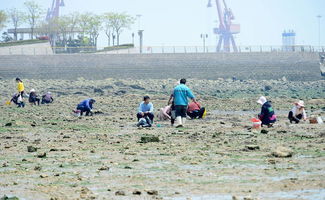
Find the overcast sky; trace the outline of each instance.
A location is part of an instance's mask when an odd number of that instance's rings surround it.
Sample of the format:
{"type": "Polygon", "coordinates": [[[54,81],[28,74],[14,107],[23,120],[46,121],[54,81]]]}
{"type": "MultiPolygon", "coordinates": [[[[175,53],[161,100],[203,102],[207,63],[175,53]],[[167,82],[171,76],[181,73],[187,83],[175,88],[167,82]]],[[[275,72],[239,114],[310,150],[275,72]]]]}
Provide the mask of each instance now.
{"type": "MultiPolygon", "coordinates": [[[[207,43],[212,46],[216,44],[216,37],[211,30],[216,26],[217,17],[217,13],[214,0],[214,7],[208,9],[207,4],[208,0],[88,0],[65,0],[65,7],[61,9],[63,14],[75,11],[90,11],[98,14],[109,11],[120,12],[126,12],[131,15],[135,16],[141,13],[141,29],[144,29],[144,42],[146,46],[189,46],[202,45],[202,41],[200,37],[200,33],[207,33],[209,36],[207,43]]],[[[325,46],[325,0],[226,0],[229,6],[233,11],[236,18],[235,23],[241,24],[241,33],[235,37],[238,45],[282,45],[281,33],[285,30],[291,29],[296,31],[297,35],[297,44],[318,45],[318,22],[317,15],[322,15],[321,26],[321,44],[325,46]]],[[[13,7],[22,8],[24,0],[0,0],[0,9],[8,9],[13,7]]],[[[138,22],[129,30],[125,30],[121,37],[121,43],[131,43],[132,39],[131,34],[138,31],[138,22]]],[[[34,0],[47,9],[53,0],[34,0]]],[[[99,46],[105,46],[107,42],[104,32],[99,39],[99,46]]]]}

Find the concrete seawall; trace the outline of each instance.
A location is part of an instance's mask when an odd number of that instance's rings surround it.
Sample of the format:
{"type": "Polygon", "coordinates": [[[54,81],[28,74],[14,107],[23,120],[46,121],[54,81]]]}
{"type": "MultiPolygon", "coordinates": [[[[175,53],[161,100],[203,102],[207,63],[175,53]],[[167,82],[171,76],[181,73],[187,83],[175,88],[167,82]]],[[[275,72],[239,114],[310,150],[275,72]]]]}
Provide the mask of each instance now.
{"type": "Polygon", "coordinates": [[[219,54],[215,53],[199,54],[126,54],[108,55],[88,54],[66,55],[37,55],[33,56],[23,55],[4,55],[0,56],[0,78],[5,79],[11,79],[19,76],[23,78],[44,79],[74,79],[81,77],[88,79],[125,78],[132,78],[145,79],[149,78],[160,79],[185,77],[190,78],[207,79],[230,78],[234,76],[240,79],[249,79],[260,80],[279,79],[285,76],[288,80],[301,81],[309,81],[323,79],[320,75],[317,53],[274,53],[247,53],[219,54]]]}

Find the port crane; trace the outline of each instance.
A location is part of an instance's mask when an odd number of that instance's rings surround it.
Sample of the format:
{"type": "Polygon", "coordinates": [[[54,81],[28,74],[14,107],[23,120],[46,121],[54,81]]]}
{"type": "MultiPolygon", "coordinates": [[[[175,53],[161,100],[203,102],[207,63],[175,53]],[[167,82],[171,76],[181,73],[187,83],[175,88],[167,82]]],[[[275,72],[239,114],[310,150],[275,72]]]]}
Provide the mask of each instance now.
{"type": "MultiPolygon", "coordinates": [[[[235,18],[233,13],[231,9],[230,8],[229,9],[225,0],[215,0],[217,9],[219,22],[219,26],[218,28],[214,28],[214,33],[218,35],[219,35],[219,39],[217,43],[217,47],[216,51],[219,52],[231,52],[231,48],[232,46],[233,52],[238,52],[238,49],[236,43],[234,39],[234,34],[236,34],[240,33],[240,25],[238,24],[233,24],[232,22],[235,18]]],[[[212,2],[212,0],[209,0],[208,3],[207,7],[209,8],[213,7],[212,2]]]]}

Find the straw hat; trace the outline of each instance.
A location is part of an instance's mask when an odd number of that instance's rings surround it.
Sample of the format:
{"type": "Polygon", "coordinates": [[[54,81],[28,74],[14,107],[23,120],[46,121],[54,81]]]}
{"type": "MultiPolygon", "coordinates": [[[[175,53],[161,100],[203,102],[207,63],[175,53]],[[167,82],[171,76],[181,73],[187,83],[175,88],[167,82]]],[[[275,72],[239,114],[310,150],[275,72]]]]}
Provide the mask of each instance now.
{"type": "Polygon", "coordinates": [[[35,92],[36,92],[35,89],[31,89],[30,92],[30,93],[35,92]]]}
{"type": "Polygon", "coordinates": [[[294,104],[301,107],[305,107],[304,102],[305,101],[300,100],[294,104]]]}
{"type": "Polygon", "coordinates": [[[266,97],[262,96],[257,100],[257,104],[258,103],[262,105],[267,102],[267,101],[266,97]]]}

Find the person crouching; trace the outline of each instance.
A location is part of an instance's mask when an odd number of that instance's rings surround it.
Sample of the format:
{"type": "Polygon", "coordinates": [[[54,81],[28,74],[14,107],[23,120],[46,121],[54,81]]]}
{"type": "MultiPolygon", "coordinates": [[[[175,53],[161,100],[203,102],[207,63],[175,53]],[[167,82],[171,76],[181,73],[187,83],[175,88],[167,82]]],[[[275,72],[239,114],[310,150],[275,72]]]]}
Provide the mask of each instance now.
{"type": "Polygon", "coordinates": [[[29,98],[29,103],[36,105],[36,104],[39,105],[40,105],[40,98],[38,98],[38,94],[37,96],[35,89],[33,89],[30,91],[29,98]]]}
{"type": "Polygon", "coordinates": [[[87,113],[84,115],[88,116],[91,115],[91,116],[93,115],[92,108],[93,110],[93,105],[96,101],[95,100],[90,98],[91,99],[87,99],[79,103],[76,109],[78,111],[80,111],[80,117],[81,115],[82,117],[83,113],[87,113]]]}
{"type": "Polygon", "coordinates": [[[52,96],[51,92],[48,92],[42,96],[42,99],[41,103],[44,104],[48,104],[53,103],[54,100],[52,96]]]}
{"type": "Polygon", "coordinates": [[[307,117],[305,109],[304,101],[300,101],[302,100],[299,101],[295,103],[294,102],[294,107],[292,109],[289,113],[288,118],[290,122],[291,123],[295,122],[297,124],[303,119],[305,122],[307,119],[307,117]]]}
{"type": "Polygon", "coordinates": [[[191,119],[202,119],[205,111],[205,108],[200,106],[202,105],[198,102],[192,102],[188,105],[187,114],[191,119]]]}
{"type": "Polygon", "coordinates": [[[138,127],[144,124],[139,122],[144,122],[144,120],[146,121],[147,125],[147,126],[151,126],[153,122],[154,118],[154,109],[153,105],[150,101],[150,97],[148,96],[144,96],[142,104],[141,102],[138,109],[137,117],[139,124],[138,122],[138,127]]]}
{"type": "Polygon", "coordinates": [[[261,112],[258,116],[259,118],[262,122],[262,126],[265,125],[269,127],[269,128],[273,126],[273,125],[276,121],[276,116],[273,108],[270,102],[268,101],[267,101],[266,97],[262,96],[262,98],[261,96],[257,102],[258,103],[262,105],[261,112]]]}

